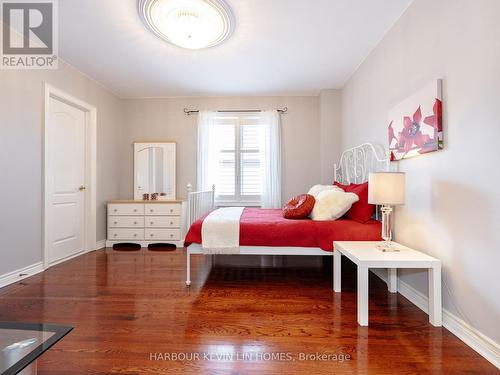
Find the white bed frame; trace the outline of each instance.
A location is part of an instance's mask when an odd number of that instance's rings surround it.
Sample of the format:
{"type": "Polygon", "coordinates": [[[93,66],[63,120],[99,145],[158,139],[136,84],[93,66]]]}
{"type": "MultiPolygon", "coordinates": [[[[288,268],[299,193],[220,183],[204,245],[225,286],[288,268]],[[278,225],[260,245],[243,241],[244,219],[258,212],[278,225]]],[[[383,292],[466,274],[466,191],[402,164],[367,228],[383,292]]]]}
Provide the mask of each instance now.
{"type": "MultiPolygon", "coordinates": [[[[342,184],[359,183],[367,182],[369,173],[389,169],[389,157],[384,153],[383,148],[377,146],[370,143],[366,143],[361,145],[347,150],[342,153],[339,163],[334,165],[334,180],[342,184]]],[[[188,186],[188,219],[187,217],[188,229],[197,220],[208,212],[215,208],[215,186],[210,190],[193,192],[190,183],[188,186]]],[[[241,246],[239,255],[301,255],[332,256],[334,252],[330,252],[314,247],[278,247],[256,246],[241,246]]],[[[190,286],[191,282],[190,273],[190,256],[193,254],[203,254],[202,246],[199,244],[192,244],[187,247],[186,256],[186,285],[190,286]]]]}

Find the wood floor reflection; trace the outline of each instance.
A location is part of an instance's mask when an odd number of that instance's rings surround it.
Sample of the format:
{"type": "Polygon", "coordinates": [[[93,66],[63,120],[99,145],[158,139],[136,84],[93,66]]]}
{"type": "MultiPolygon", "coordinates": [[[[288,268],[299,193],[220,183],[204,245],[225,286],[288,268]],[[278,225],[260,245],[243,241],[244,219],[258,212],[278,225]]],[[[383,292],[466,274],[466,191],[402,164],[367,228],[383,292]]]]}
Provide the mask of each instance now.
{"type": "Polygon", "coordinates": [[[90,253],[53,267],[45,272],[0,290],[0,321],[43,322],[73,325],[75,329],[39,360],[38,374],[327,374],[381,374],[454,373],[480,374],[497,373],[495,368],[445,329],[432,327],[428,322],[428,316],[401,296],[387,293],[386,286],[374,275],[370,275],[370,327],[358,327],[356,319],[356,271],[349,261],[345,259],[341,294],[332,293],[331,263],[322,268],[249,268],[222,266],[211,267],[210,258],[201,256],[192,256],[192,287],[184,287],[185,259],[183,250],[163,253],[146,251],[123,253],[108,249],[90,253]]]}

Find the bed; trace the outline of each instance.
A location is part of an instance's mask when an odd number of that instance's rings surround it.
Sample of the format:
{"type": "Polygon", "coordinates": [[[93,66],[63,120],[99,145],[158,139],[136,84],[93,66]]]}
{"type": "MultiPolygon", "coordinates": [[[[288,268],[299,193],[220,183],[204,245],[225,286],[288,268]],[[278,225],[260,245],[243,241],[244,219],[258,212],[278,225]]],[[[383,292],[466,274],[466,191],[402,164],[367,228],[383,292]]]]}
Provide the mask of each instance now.
{"type": "MultiPolygon", "coordinates": [[[[292,220],[283,218],[281,209],[245,208],[241,214],[240,223],[239,255],[300,255],[331,256],[333,252],[333,241],[369,241],[380,240],[381,232],[381,225],[379,221],[374,219],[362,224],[351,220],[343,219],[332,221],[292,220]]],[[[339,163],[334,165],[334,181],[347,185],[351,183],[362,183],[368,180],[369,173],[388,169],[388,159],[381,150],[372,144],[366,143],[347,150],[342,153],[339,163]]],[[[186,253],[186,286],[191,285],[190,272],[190,256],[194,254],[204,254],[201,244],[202,240],[202,228],[205,217],[215,208],[214,199],[214,188],[210,191],[193,192],[188,185],[188,219],[189,229],[185,239],[186,253]]]]}

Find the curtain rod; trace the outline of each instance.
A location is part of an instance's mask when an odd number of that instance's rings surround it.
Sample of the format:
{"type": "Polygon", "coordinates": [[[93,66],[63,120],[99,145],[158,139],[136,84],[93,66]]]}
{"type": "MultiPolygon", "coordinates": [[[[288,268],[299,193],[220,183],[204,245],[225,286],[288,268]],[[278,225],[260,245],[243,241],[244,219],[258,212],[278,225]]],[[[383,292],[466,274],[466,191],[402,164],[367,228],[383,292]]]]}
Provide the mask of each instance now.
{"type": "MultiPolygon", "coordinates": [[[[255,113],[262,112],[262,110],[219,110],[216,112],[223,113],[229,113],[240,112],[255,113]]],[[[189,110],[186,108],[184,108],[184,113],[187,115],[196,114],[194,113],[199,113],[199,110],[189,110]]],[[[287,106],[282,109],[277,109],[278,112],[282,114],[286,113],[288,110],[287,106]]]]}

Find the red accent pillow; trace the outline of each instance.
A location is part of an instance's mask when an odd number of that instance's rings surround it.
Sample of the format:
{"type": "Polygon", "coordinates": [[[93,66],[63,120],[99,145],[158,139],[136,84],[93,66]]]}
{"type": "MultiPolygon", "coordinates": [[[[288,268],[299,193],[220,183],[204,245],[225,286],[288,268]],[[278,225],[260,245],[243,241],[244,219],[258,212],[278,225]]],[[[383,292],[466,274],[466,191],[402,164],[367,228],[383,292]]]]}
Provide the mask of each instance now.
{"type": "Polygon", "coordinates": [[[307,194],[303,194],[297,196],[293,198],[285,204],[282,210],[284,218],[289,219],[306,219],[312,211],[315,203],[315,199],[314,196],[307,194]]]}
{"type": "Polygon", "coordinates": [[[359,196],[359,201],[353,204],[350,210],[346,213],[345,217],[348,219],[353,220],[360,223],[364,223],[370,220],[374,213],[375,206],[368,203],[368,182],[357,184],[343,185],[337,182],[334,182],[334,185],[340,187],[346,192],[350,192],[354,193],[359,196]]]}

